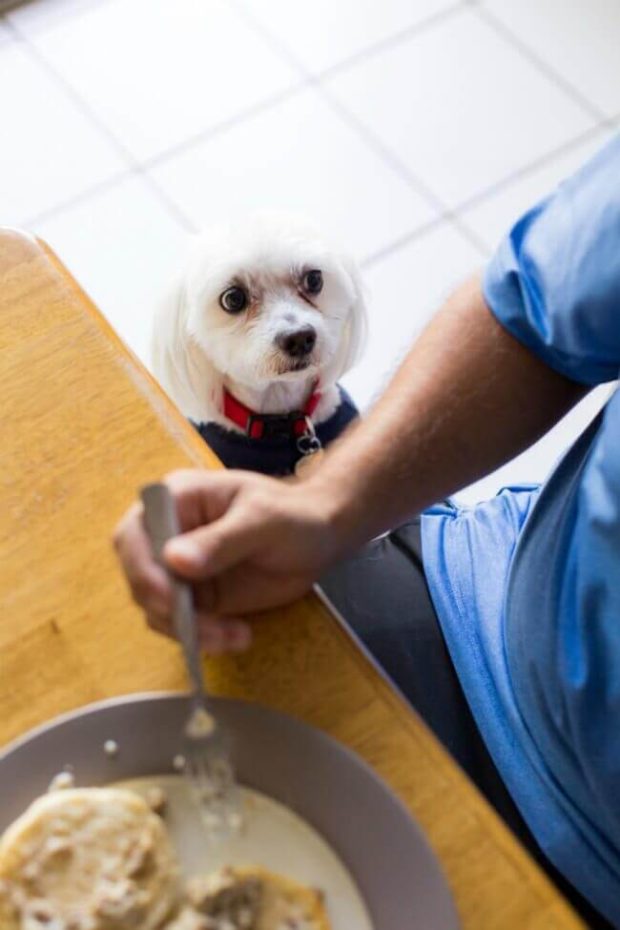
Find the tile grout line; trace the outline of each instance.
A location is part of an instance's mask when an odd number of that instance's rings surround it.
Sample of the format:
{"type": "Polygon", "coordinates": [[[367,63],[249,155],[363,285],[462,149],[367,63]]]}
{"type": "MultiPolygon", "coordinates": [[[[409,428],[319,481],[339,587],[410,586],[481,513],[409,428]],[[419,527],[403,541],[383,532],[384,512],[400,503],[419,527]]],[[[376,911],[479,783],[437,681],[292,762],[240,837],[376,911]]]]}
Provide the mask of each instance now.
{"type": "Polygon", "coordinates": [[[357,133],[382,159],[387,164],[430,206],[435,210],[439,218],[454,224],[461,234],[479,251],[486,255],[486,248],[481,240],[456,213],[440,197],[403,163],[397,155],[389,148],[361,121],[329,93],[328,89],[324,87],[318,81],[316,89],[333,111],[357,133]]]}
{"type": "Polygon", "coordinates": [[[579,105],[583,111],[592,118],[600,122],[606,119],[606,114],[602,111],[586,97],[566,78],[558,71],[545,61],[485,6],[475,3],[472,7],[473,12],[507,42],[513,46],[522,56],[537,68],[539,72],[545,76],[571,98],[573,102],[579,105]]]}
{"type": "MultiPolygon", "coordinates": [[[[414,241],[445,221],[462,215],[471,209],[485,204],[503,191],[508,190],[513,183],[520,181],[564,154],[568,154],[573,149],[586,142],[598,133],[607,130],[617,129],[620,122],[620,112],[567,141],[548,153],[529,163],[510,176],[458,203],[452,210],[452,214],[442,214],[435,219],[413,229],[394,240],[386,247],[368,255],[361,261],[362,267],[371,266],[391,253],[414,241]]],[[[493,252],[484,243],[484,250],[487,256],[493,252]]],[[[473,3],[477,0],[467,0],[473,3]]]]}
{"type": "Polygon", "coordinates": [[[169,199],[167,195],[147,173],[141,170],[139,166],[124,169],[84,189],[71,197],[66,199],[43,211],[31,215],[24,220],[19,221],[22,227],[31,228],[56,216],[61,215],[76,206],[88,201],[99,194],[114,188],[123,182],[132,178],[140,178],[157,198],[163,202],[169,213],[173,214],[182,228],[189,233],[197,232],[196,226],[179,211],[175,202],[169,199]]]}
{"type": "MultiPolygon", "coordinates": [[[[158,153],[150,158],[141,160],[136,157],[87,103],[76,88],[42,55],[26,33],[13,23],[7,20],[6,27],[11,36],[22,45],[30,56],[57,84],[71,100],[84,117],[106,137],[128,167],[127,176],[133,174],[143,180],[167,211],[188,233],[195,233],[197,229],[190,217],[161,187],[150,173],[150,169],[220,132],[228,129],[302,91],[306,82],[302,81],[273,94],[230,118],[197,134],[170,148],[158,153]]],[[[83,200],[91,192],[101,189],[102,182],[36,217],[38,221],[83,200]]],[[[62,16],[62,22],[86,14],[89,10],[80,10],[62,16]]],[[[98,8],[109,3],[113,0],[96,0],[98,8]]],[[[125,175],[121,173],[111,180],[118,180],[125,175]]]]}
{"type": "MultiPolygon", "coordinates": [[[[112,179],[113,183],[125,174],[128,176],[132,174],[141,177],[169,214],[188,232],[195,232],[195,226],[181,208],[168,197],[142,167],[130,151],[116,136],[88,105],[76,89],[53,67],[28,38],[14,23],[6,22],[8,30],[24,49],[29,56],[65,94],[73,103],[76,108],[89,123],[96,128],[115,150],[127,167],[126,172],[120,172],[112,179]]],[[[105,181],[96,186],[100,189],[108,189],[105,181]]]]}
{"type": "Polygon", "coordinates": [[[408,232],[401,235],[387,244],[387,245],[372,252],[363,257],[359,262],[360,267],[364,270],[372,267],[398,251],[414,242],[418,241],[442,226],[446,225],[452,225],[450,218],[444,214],[440,214],[408,232]]]}
{"type": "Polygon", "coordinates": [[[89,186],[76,194],[58,203],[52,207],[31,215],[19,223],[24,227],[30,228],[39,223],[44,222],[56,215],[60,214],[108,189],[113,187],[134,176],[136,172],[131,168],[119,171],[105,179],[89,186]]]}
{"type": "Polygon", "coordinates": [[[158,199],[171,216],[173,216],[186,233],[193,234],[199,231],[194,222],[176,202],[138,162],[135,172],[137,175],[150,190],[153,195],[158,199]]]}
{"type": "MultiPolygon", "coordinates": [[[[489,252],[480,238],[449,207],[437,194],[403,164],[396,154],[381,141],[367,126],[330,94],[322,82],[324,74],[315,75],[309,72],[290,49],[248,10],[244,0],[232,0],[235,6],[253,27],[257,33],[263,37],[273,50],[297,70],[299,74],[307,79],[308,83],[336,114],[371,148],[377,153],[383,162],[391,167],[437,214],[437,218],[452,223],[458,230],[482,255],[486,256],[489,252]]],[[[457,10],[462,10],[462,3],[458,7],[450,8],[451,15],[457,10]]]]}
{"type": "MultiPolygon", "coordinates": [[[[290,49],[247,9],[244,0],[233,0],[237,8],[278,54],[282,56],[302,74],[309,78],[309,82],[340,117],[375,150],[382,160],[386,162],[439,213],[436,218],[399,237],[391,243],[364,258],[361,264],[369,266],[392,252],[402,247],[443,222],[451,223],[486,259],[490,253],[488,246],[469,226],[462,214],[472,207],[509,188],[511,184],[546,164],[603,129],[612,127],[617,118],[610,118],[603,114],[595,116],[598,123],[490,186],[478,192],[451,208],[402,163],[399,158],[370,131],[367,126],[331,95],[322,83],[326,76],[331,76],[332,68],[314,75],[308,72],[290,49]]],[[[477,0],[462,0],[462,6],[448,10],[452,15],[456,9],[480,7],[477,0]]],[[[552,76],[561,83],[563,78],[552,71],[552,76]]],[[[354,56],[355,62],[368,56],[361,54],[354,56]]],[[[410,27],[405,33],[418,32],[414,27],[410,27]]],[[[524,54],[530,50],[525,48],[519,50],[524,54]]],[[[417,26],[429,25],[429,20],[417,26]]],[[[340,63],[335,67],[339,70],[344,63],[340,63]]],[[[393,38],[402,38],[402,32],[393,38]]],[[[433,24],[438,17],[432,17],[433,24]]]]}
{"type": "MultiPolygon", "coordinates": [[[[329,79],[340,72],[356,65],[365,60],[384,53],[392,48],[404,43],[456,16],[462,14],[466,6],[466,0],[457,0],[452,5],[436,12],[419,21],[380,40],[317,72],[305,72],[312,78],[329,79]]],[[[261,23],[246,9],[247,18],[252,20],[259,29],[264,28],[277,40],[276,36],[261,23]]],[[[240,7],[244,6],[244,0],[236,0],[236,5],[240,7]]],[[[286,48],[282,42],[281,47],[286,48]]]]}
{"type": "Polygon", "coordinates": [[[156,166],[221,132],[226,131],[236,125],[277,105],[289,97],[310,88],[316,89],[317,80],[340,70],[409,38],[414,34],[424,31],[462,11],[463,6],[468,0],[459,0],[452,6],[431,15],[422,21],[406,28],[343,60],[315,75],[307,70],[282,42],[253,15],[242,0],[230,0],[230,5],[234,7],[239,14],[279,57],[294,68],[300,76],[300,83],[277,93],[227,120],[197,134],[172,147],[144,160],[141,164],[148,169],[156,166]]]}
{"type": "Polygon", "coordinates": [[[507,189],[513,184],[527,177],[562,155],[568,154],[575,148],[585,143],[591,138],[606,129],[612,129],[617,125],[618,117],[606,118],[606,119],[574,136],[542,155],[518,169],[510,175],[477,192],[459,203],[453,208],[455,213],[461,214],[491,199],[498,194],[507,189]]]}
{"type": "MultiPolygon", "coordinates": [[[[362,267],[370,266],[395,251],[414,241],[448,220],[452,221],[473,208],[483,205],[516,182],[520,181],[564,154],[568,154],[573,149],[578,147],[603,130],[617,128],[620,117],[619,113],[595,126],[586,130],[530,163],[524,166],[513,174],[480,191],[460,202],[452,209],[398,237],[385,247],[369,254],[361,260],[362,267]]],[[[492,252],[484,243],[483,248],[487,256],[492,252]]]]}
{"type": "MultiPolygon", "coordinates": [[[[386,159],[401,176],[411,184],[439,213],[438,219],[452,223],[484,257],[488,257],[490,253],[486,244],[469,226],[463,214],[467,209],[508,188],[522,177],[551,161],[559,155],[586,140],[597,132],[613,126],[617,118],[600,117],[597,123],[544,155],[500,179],[489,187],[476,192],[468,198],[451,207],[444,203],[441,198],[401,161],[399,157],[383,144],[369,128],[329,93],[329,89],[321,86],[322,75],[315,84],[333,108],[386,159]]],[[[406,236],[396,240],[395,248],[410,240],[411,236],[406,236]]],[[[465,0],[473,6],[477,5],[475,0],[465,0]]],[[[415,238],[418,234],[414,230],[411,235],[415,238]]],[[[374,255],[368,259],[374,261],[374,255]]]]}
{"type": "MultiPolygon", "coordinates": [[[[233,0],[236,7],[273,48],[310,80],[309,85],[318,90],[324,78],[331,78],[333,72],[357,63],[372,54],[406,39],[441,20],[445,19],[464,9],[482,10],[490,21],[491,15],[482,6],[480,0],[462,0],[456,5],[431,16],[422,22],[407,28],[401,32],[316,74],[306,71],[303,65],[281,40],[275,35],[246,8],[246,0],[233,0]]],[[[597,120],[596,124],[588,128],[578,135],[562,143],[554,149],[522,167],[453,207],[444,209],[440,216],[447,218],[464,210],[498,192],[544,164],[605,128],[612,128],[618,124],[620,113],[609,116],[598,110],[585,98],[579,101],[589,110],[589,115],[597,120]]],[[[564,90],[578,97],[579,93],[561,76],[539,59],[530,49],[493,17],[493,25],[502,34],[506,33],[506,39],[519,47],[520,51],[535,62],[542,70],[548,70],[548,76],[561,84],[565,84],[564,90]]],[[[405,167],[404,171],[407,179],[412,179],[437,202],[431,205],[444,206],[438,196],[405,167]]],[[[394,168],[404,167],[391,151],[379,144],[382,155],[388,155],[394,168]]],[[[360,122],[359,128],[364,136],[368,131],[366,125],[360,122]]],[[[353,115],[339,104],[342,112],[353,115]]]]}
{"type": "Polygon", "coordinates": [[[178,143],[140,161],[139,165],[147,171],[157,167],[195,147],[261,114],[267,112],[288,99],[302,93],[309,85],[309,81],[303,80],[293,84],[289,87],[273,93],[269,96],[232,116],[206,129],[202,130],[178,143]]]}
{"type": "MultiPolygon", "coordinates": [[[[196,226],[177,203],[164,191],[150,173],[150,168],[172,157],[217,133],[241,122],[260,112],[280,103],[285,98],[301,91],[305,83],[297,83],[269,97],[227,120],[198,134],[167,150],[143,161],[137,159],[90,107],[75,87],[47,61],[27,35],[13,23],[6,21],[6,28],[13,40],[18,42],[37,65],[43,69],[73,103],[79,111],[110,143],[127,166],[126,172],[121,171],[47,210],[30,218],[27,223],[39,222],[56,213],[61,212],[133,174],[143,180],[171,216],[189,233],[196,233],[196,226]]],[[[99,0],[98,7],[111,1],[99,0]]],[[[67,14],[66,19],[74,18],[67,14]]]]}
{"type": "MultiPolygon", "coordinates": [[[[105,135],[134,173],[145,175],[152,168],[200,143],[277,105],[289,97],[302,92],[309,82],[303,79],[282,90],[277,91],[217,124],[200,131],[176,144],[144,159],[137,158],[96,114],[76,89],[39,51],[28,35],[13,23],[7,21],[6,27],[12,38],[24,46],[32,59],[48,73],[73,101],[83,115],[105,135]]],[[[62,22],[87,14],[90,10],[81,10],[62,15],[62,22]]],[[[98,7],[111,3],[114,0],[95,0],[98,7]]],[[[154,181],[154,188],[161,194],[161,190],[154,181]]],[[[38,29],[37,34],[44,33],[47,29],[38,29]]],[[[192,225],[189,218],[185,218],[186,224],[192,225]]],[[[0,22],[4,17],[0,13],[0,22]]]]}
{"type": "Polygon", "coordinates": [[[280,38],[247,6],[247,0],[229,0],[230,3],[254,30],[257,34],[261,35],[268,45],[309,80],[331,76],[332,72],[347,68],[375,54],[379,54],[393,46],[407,41],[418,33],[422,33],[457,14],[462,13],[470,0],[453,0],[452,4],[434,13],[429,14],[421,20],[403,28],[328,66],[321,71],[315,72],[308,71],[304,65],[280,38]]]}
{"type": "Polygon", "coordinates": [[[29,56],[64,92],[83,116],[102,133],[113,146],[117,153],[130,168],[135,168],[134,160],[131,154],[121,142],[111,133],[107,127],[87,104],[77,90],[48,61],[26,35],[13,23],[6,24],[14,37],[25,50],[29,56]]]}

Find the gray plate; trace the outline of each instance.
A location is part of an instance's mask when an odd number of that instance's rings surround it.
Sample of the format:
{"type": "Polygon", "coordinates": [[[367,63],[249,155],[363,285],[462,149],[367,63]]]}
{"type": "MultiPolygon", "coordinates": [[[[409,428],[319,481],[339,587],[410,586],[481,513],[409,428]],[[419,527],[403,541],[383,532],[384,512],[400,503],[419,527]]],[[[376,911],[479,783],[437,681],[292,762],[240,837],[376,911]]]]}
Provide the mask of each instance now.
{"type": "MultiPolygon", "coordinates": [[[[289,806],[319,831],[345,863],[364,897],[376,930],[458,930],[458,921],[448,888],[428,844],[402,804],[363,761],[328,736],[295,719],[251,703],[221,699],[217,701],[217,716],[231,736],[233,761],[241,782],[289,806]]],[[[45,792],[53,776],[71,763],[78,785],[99,785],[128,778],[171,773],[171,761],[178,749],[179,735],[187,713],[187,698],[181,694],[149,694],[117,699],[88,706],[32,731],[0,754],[0,832],[25,809],[36,796],[45,792]],[[103,753],[103,742],[112,737],[121,744],[121,751],[113,760],[103,753]]]]}

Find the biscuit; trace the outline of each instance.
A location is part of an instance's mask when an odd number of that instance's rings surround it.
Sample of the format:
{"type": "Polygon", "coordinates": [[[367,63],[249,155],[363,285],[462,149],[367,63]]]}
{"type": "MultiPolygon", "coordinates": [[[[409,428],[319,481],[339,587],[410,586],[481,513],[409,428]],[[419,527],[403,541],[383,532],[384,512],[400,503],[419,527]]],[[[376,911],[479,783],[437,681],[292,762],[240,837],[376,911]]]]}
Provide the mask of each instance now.
{"type": "Polygon", "coordinates": [[[214,927],[220,930],[220,926],[233,927],[237,930],[311,930],[330,930],[330,925],[321,892],[259,867],[226,867],[204,878],[191,881],[188,885],[188,895],[191,903],[197,912],[211,919],[214,927]]]}
{"type": "Polygon", "coordinates": [[[157,930],[179,902],[179,877],[177,861],[162,820],[151,811],[144,800],[130,790],[110,788],[65,789],[37,799],[19,819],[10,826],[0,840],[0,927],[4,930],[49,930],[50,925],[56,930],[157,930]]]}

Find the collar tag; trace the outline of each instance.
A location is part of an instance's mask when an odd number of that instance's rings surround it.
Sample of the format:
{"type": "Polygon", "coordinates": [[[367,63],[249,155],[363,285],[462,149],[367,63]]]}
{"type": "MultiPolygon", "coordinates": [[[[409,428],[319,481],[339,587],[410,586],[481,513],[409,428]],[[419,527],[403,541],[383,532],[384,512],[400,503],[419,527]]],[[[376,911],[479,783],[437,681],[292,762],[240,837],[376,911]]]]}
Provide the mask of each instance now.
{"type": "Polygon", "coordinates": [[[322,447],[321,442],[317,435],[313,424],[309,416],[304,417],[305,425],[305,430],[297,439],[297,450],[304,456],[310,456],[316,454],[322,447]]]}

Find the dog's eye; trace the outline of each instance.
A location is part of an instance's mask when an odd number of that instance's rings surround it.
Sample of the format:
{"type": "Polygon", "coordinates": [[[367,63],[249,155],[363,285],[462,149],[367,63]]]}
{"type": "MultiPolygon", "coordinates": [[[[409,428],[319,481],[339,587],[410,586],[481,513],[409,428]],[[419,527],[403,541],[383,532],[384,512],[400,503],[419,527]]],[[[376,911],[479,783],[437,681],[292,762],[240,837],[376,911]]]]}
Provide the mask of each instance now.
{"type": "Polygon", "coordinates": [[[219,300],[220,304],[225,311],[232,314],[236,314],[241,312],[248,306],[248,296],[245,290],[239,286],[232,286],[222,293],[219,300]]]}
{"type": "Polygon", "coordinates": [[[322,272],[317,269],[307,271],[303,276],[302,281],[303,289],[309,294],[316,295],[321,292],[323,285],[323,279],[322,272]]]}

